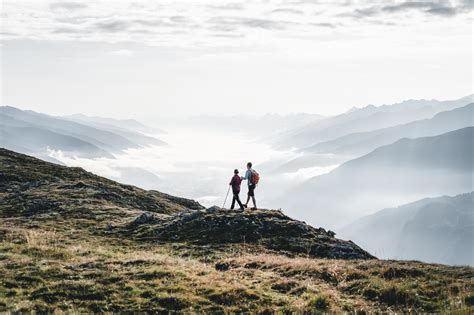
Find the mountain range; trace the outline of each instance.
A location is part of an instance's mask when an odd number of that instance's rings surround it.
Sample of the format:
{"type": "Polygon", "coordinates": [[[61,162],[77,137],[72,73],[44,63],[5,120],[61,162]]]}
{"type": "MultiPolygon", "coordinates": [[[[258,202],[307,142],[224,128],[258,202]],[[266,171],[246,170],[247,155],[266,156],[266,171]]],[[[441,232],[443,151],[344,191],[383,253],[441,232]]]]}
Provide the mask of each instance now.
{"type": "Polygon", "coordinates": [[[360,133],[354,133],[326,142],[322,142],[308,148],[301,149],[305,152],[320,153],[329,153],[353,156],[359,156],[369,153],[378,147],[392,143],[402,138],[414,138],[432,136],[474,125],[474,102],[467,105],[447,111],[443,111],[428,119],[416,120],[409,123],[381,129],[360,133]]]}
{"type": "Polygon", "coordinates": [[[401,139],[392,144],[380,147],[368,154],[345,163],[329,173],[311,179],[283,194],[276,202],[280,203],[293,214],[299,217],[304,217],[311,222],[335,228],[349,223],[359,217],[387,207],[392,207],[428,196],[451,195],[473,191],[472,180],[474,173],[473,141],[474,137],[474,127],[468,127],[436,136],[411,139],[401,139]]]}
{"type": "Polygon", "coordinates": [[[354,109],[342,114],[313,122],[302,127],[294,129],[275,135],[272,142],[274,146],[282,148],[303,148],[312,146],[322,142],[329,141],[350,134],[370,131],[408,123],[416,120],[427,119],[442,111],[446,111],[460,107],[473,102],[473,94],[459,99],[448,101],[426,100],[410,100],[391,105],[376,106],[370,105],[362,108],[354,109]]]}
{"type": "Polygon", "coordinates": [[[105,117],[89,116],[82,114],[72,114],[74,115],[62,116],[61,118],[83,123],[88,124],[94,124],[101,127],[105,128],[133,131],[140,133],[147,134],[155,135],[164,134],[165,132],[164,130],[146,125],[136,120],[132,119],[114,119],[105,117]]]}
{"type": "Polygon", "coordinates": [[[470,192],[452,197],[446,196],[434,198],[427,198],[405,205],[394,208],[385,209],[368,216],[363,217],[343,228],[339,231],[343,238],[352,239],[374,254],[387,259],[411,259],[449,264],[466,265],[474,265],[474,249],[473,245],[474,235],[474,219],[473,215],[474,193],[470,192]]]}
{"type": "Polygon", "coordinates": [[[57,150],[69,155],[88,158],[95,158],[99,157],[114,158],[113,154],[118,154],[127,149],[153,145],[165,145],[163,141],[123,127],[118,127],[84,119],[79,122],[26,110],[22,110],[8,106],[1,106],[0,111],[0,146],[43,157],[48,156],[48,150],[57,150]]]}

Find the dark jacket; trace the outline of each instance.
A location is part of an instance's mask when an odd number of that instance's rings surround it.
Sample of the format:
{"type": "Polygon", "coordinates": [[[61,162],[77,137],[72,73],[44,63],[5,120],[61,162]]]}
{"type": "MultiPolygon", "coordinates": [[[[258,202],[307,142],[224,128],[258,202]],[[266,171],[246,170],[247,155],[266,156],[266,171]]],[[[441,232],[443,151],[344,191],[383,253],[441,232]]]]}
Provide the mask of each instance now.
{"type": "Polygon", "coordinates": [[[231,180],[230,183],[230,184],[232,187],[233,193],[240,193],[240,191],[241,181],[242,181],[240,176],[236,175],[234,175],[231,180]]]}

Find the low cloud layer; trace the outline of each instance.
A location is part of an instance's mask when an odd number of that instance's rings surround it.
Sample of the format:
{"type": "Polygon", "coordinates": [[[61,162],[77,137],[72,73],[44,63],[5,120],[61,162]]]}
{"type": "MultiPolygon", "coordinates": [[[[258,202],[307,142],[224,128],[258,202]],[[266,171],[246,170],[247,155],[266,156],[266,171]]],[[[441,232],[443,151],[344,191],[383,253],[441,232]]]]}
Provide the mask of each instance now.
{"type": "Polygon", "coordinates": [[[471,0],[443,1],[394,1],[387,3],[368,1],[337,1],[333,2],[311,1],[270,1],[260,2],[232,1],[222,1],[217,4],[211,1],[203,0],[190,3],[182,1],[136,1],[132,2],[120,1],[96,1],[92,2],[78,1],[44,1],[30,2],[6,0],[3,4],[2,25],[2,37],[8,39],[14,38],[29,39],[107,41],[105,42],[134,41],[156,45],[181,46],[225,46],[251,43],[260,40],[263,31],[267,40],[282,38],[314,40],[314,38],[327,36],[329,32],[346,33],[361,23],[380,25],[395,25],[403,18],[403,24],[416,23],[421,15],[426,18],[452,18],[456,16],[469,14],[474,6],[471,0]]]}
{"type": "Polygon", "coordinates": [[[50,9],[54,11],[55,10],[71,10],[69,11],[84,9],[88,7],[87,5],[79,2],[61,1],[63,2],[54,2],[49,5],[50,9]]]}
{"type": "Polygon", "coordinates": [[[276,113],[305,112],[334,114],[355,106],[429,96],[441,99],[447,99],[472,92],[472,0],[431,1],[371,0],[271,0],[259,1],[225,0],[218,1],[202,0],[186,1],[110,0],[3,0],[0,16],[2,49],[3,103],[61,113],[73,113],[74,106],[97,115],[127,116],[132,105],[137,116],[148,119],[147,110],[152,109],[155,115],[189,113],[276,113]]]}
{"type": "Polygon", "coordinates": [[[403,1],[392,3],[387,5],[373,6],[362,9],[358,9],[354,11],[354,16],[359,17],[365,16],[370,17],[392,14],[404,14],[417,13],[429,16],[430,15],[445,17],[451,17],[459,14],[468,13],[473,9],[473,1],[460,1],[453,4],[448,1],[403,1]]]}

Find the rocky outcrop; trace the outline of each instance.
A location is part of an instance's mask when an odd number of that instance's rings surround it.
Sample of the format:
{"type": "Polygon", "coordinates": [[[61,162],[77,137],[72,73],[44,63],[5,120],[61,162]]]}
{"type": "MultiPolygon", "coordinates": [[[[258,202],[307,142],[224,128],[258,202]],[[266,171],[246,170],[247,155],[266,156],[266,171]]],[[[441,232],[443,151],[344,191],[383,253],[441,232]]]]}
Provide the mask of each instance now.
{"type": "Polygon", "coordinates": [[[151,236],[158,241],[186,242],[198,245],[242,243],[261,245],[268,249],[284,252],[305,254],[314,257],[340,259],[368,259],[375,258],[352,242],[338,239],[334,237],[334,232],[319,228],[315,228],[300,221],[294,220],[279,211],[271,210],[239,211],[211,208],[206,210],[186,212],[171,216],[152,220],[136,220],[134,224],[138,221],[149,221],[151,225],[145,235],[149,240],[151,236]]]}

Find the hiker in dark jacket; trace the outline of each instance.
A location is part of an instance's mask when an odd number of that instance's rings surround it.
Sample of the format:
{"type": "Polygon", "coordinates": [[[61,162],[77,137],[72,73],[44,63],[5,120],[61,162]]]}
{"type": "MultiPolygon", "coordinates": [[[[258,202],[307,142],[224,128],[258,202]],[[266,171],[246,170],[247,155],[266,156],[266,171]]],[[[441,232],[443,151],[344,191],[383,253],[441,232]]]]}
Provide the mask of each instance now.
{"type": "Polygon", "coordinates": [[[253,171],[251,162],[247,162],[247,170],[244,177],[240,178],[243,180],[247,180],[248,184],[248,193],[247,202],[243,205],[246,209],[251,198],[254,206],[250,209],[252,210],[257,210],[257,208],[255,194],[256,183],[252,183],[252,177],[253,171]]]}
{"type": "Polygon", "coordinates": [[[229,184],[230,185],[232,186],[233,196],[231,207],[230,209],[233,210],[235,206],[235,202],[237,201],[238,205],[239,205],[241,210],[244,210],[243,204],[241,202],[239,196],[242,178],[238,175],[239,173],[238,169],[234,169],[234,175],[231,180],[229,184]]]}

